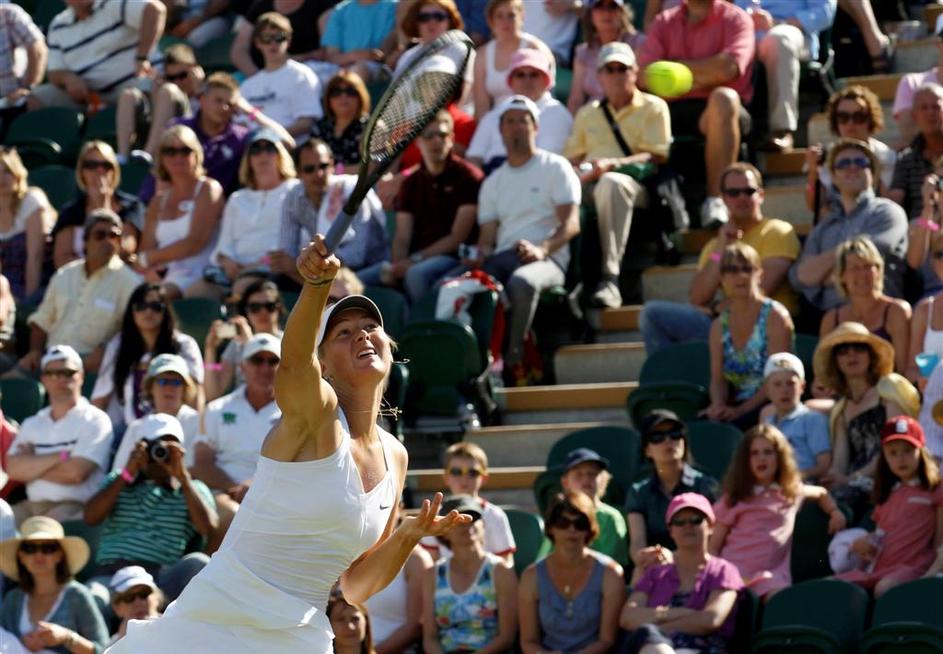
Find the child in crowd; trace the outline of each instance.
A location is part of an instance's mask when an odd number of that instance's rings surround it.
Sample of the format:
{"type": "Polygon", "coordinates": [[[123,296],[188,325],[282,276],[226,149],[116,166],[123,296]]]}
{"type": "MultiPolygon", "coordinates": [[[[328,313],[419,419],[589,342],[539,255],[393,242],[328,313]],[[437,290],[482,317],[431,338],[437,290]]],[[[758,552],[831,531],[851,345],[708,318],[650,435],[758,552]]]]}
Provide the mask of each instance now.
{"type": "Polygon", "coordinates": [[[800,472],[804,480],[814,480],[828,471],[832,461],[832,455],[828,427],[828,419],[825,414],[809,409],[800,401],[805,388],[804,367],[800,359],[790,352],[780,352],[769,356],[764,369],[764,382],[766,394],[771,403],[762,411],[761,422],[775,427],[781,431],[791,446],[800,472]]]}
{"type": "Polygon", "coordinates": [[[836,576],[872,590],[878,598],[893,587],[922,576],[934,565],[935,550],[943,544],[943,487],[940,483],[939,468],[926,449],[924,433],[918,422],[907,416],[896,416],[886,422],[882,431],[881,455],[874,477],[873,500],[877,506],[872,515],[877,530],[856,540],[851,545],[851,551],[870,566],[867,570],[857,569],[836,576]]]}
{"type": "Polygon", "coordinates": [[[746,583],[757,595],[767,598],[773,593],[791,584],[790,559],[793,532],[797,513],[804,500],[815,500],[823,511],[829,515],[828,533],[834,533],[846,527],[846,518],[826,489],[803,483],[790,445],[783,433],[773,426],[764,423],[748,431],[738,446],[724,481],[724,495],[714,506],[716,523],[710,542],[710,552],[729,561],[737,566],[746,583]]]}
{"type": "MultiPolygon", "coordinates": [[[[488,463],[486,454],[477,444],[465,442],[452,444],[445,452],[444,481],[450,495],[470,495],[480,504],[485,531],[484,544],[486,552],[500,556],[513,566],[513,557],[516,547],[507,516],[501,508],[488,502],[478,494],[487,480],[488,463]]],[[[422,538],[421,544],[436,558],[447,557],[451,555],[447,547],[433,537],[422,538]]]]}
{"type": "Polygon", "coordinates": [[[142,566],[127,566],[116,571],[109,584],[112,608],[115,614],[121,621],[118,629],[106,646],[106,649],[124,637],[129,620],[149,620],[159,617],[163,596],[152,576],[142,566]]]}

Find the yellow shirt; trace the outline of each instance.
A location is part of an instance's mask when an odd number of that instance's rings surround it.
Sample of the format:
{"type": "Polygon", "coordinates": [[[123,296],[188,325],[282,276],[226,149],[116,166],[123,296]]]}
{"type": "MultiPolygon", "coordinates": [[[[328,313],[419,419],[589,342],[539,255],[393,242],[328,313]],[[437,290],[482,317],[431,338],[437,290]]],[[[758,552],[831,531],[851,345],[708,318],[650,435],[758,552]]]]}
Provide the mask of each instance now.
{"type": "MultiPolygon", "coordinates": [[[[672,139],[670,116],[667,103],[659,97],[636,90],[628,104],[615,112],[610,105],[611,113],[624,139],[633,153],[648,152],[667,157],[672,139]]],[[[567,159],[574,160],[580,158],[591,162],[603,158],[614,158],[626,156],[616,140],[598,99],[580,109],[576,115],[570,135],[565,145],[563,154],[567,159]]]]}
{"type": "MultiPolygon", "coordinates": [[[[801,249],[799,241],[792,224],[775,218],[764,218],[759,224],[744,233],[742,242],[754,248],[762,261],[768,258],[781,257],[793,261],[797,259],[801,249]]],[[[792,314],[798,310],[797,298],[785,277],[771,298],[781,302],[792,314]]],[[[702,268],[707,264],[710,253],[715,250],[717,242],[716,236],[710,240],[701,251],[698,263],[698,269],[702,268]]]]}
{"type": "Polygon", "coordinates": [[[90,277],[86,275],[85,260],[81,259],[69,263],[58,270],[51,280],[42,302],[36,311],[28,317],[28,323],[34,324],[48,333],[47,345],[68,344],[84,356],[108,341],[119,329],[131,294],[143,280],[118,257],[114,256],[107,265],[94,272],[90,277]]]}

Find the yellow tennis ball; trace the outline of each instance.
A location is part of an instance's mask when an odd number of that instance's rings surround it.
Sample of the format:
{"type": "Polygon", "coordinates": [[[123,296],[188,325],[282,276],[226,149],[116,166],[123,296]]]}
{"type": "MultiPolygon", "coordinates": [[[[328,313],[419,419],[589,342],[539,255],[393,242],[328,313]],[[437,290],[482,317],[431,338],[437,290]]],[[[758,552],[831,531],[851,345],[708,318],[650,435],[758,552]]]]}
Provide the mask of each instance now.
{"type": "Polygon", "coordinates": [[[691,90],[693,83],[692,71],[684,64],[672,61],[662,60],[654,62],[647,66],[644,72],[647,85],[650,92],[662,97],[676,97],[686,94],[691,90]]]}

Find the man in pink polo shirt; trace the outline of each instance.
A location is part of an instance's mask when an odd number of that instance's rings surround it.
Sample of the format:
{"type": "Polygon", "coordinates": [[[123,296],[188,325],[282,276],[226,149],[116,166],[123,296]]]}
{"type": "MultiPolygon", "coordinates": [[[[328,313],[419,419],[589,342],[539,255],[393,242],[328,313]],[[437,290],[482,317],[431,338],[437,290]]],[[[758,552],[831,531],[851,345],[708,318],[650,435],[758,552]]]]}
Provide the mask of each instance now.
{"type": "Polygon", "coordinates": [[[647,36],[638,56],[640,70],[656,60],[673,60],[686,64],[693,73],[694,87],[688,94],[668,101],[672,122],[672,130],[675,135],[702,135],[706,138],[705,159],[707,178],[707,196],[701,209],[701,226],[717,225],[727,221],[727,210],[720,196],[720,180],[723,170],[738,158],[742,133],[749,131],[750,117],[744,106],[750,102],[753,92],[751,78],[755,52],[755,39],[753,21],[745,11],[723,0],[683,0],[681,5],[658,13],[647,31],[647,36]]]}

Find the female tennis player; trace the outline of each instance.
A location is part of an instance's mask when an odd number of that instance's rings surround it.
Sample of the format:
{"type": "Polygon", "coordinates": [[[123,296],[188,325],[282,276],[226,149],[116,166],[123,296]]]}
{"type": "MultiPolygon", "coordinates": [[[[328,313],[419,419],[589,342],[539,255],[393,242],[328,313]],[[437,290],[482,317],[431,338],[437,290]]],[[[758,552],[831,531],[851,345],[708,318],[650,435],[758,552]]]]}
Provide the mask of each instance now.
{"type": "Polygon", "coordinates": [[[442,535],[456,525],[471,519],[454,511],[439,518],[440,494],[394,529],[397,500],[403,488],[407,466],[407,452],[397,439],[376,425],[383,390],[392,362],[392,342],[384,331],[382,316],[373,302],[362,296],[349,296],[324,311],[330,284],[340,265],[320,235],[298,256],[297,267],[306,283],[284,331],[275,395],[283,416],[265,440],[253,482],[218,552],[160,619],[149,622],[131,622],[126,637],[107,651],[111,654],[196,654],[225,652],[229,654],[329,653],[333,634],[325,612],[331,588],[337,580],[348,602],[360,603],[387,585],[397,574],[415,545],[426,535],[442,535]]]}

